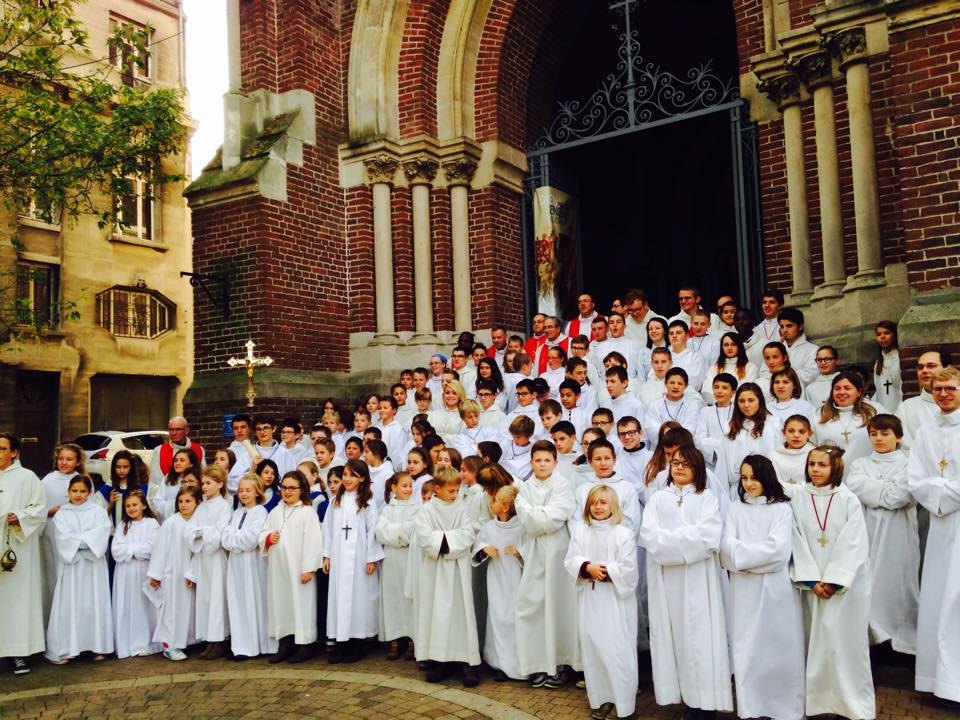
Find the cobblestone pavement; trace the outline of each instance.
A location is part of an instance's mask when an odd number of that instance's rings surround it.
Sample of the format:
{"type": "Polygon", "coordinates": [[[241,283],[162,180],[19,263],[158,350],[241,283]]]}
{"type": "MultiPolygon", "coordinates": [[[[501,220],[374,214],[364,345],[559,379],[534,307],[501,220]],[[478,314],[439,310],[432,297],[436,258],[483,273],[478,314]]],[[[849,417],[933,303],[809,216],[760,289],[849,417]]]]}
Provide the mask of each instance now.
{"type": "MultiPolygon", "coordinates": [[[[375,649],[361,662],[349,665],[328,665],[322,655],[303,665],[270,665],[259,659],[244,662],[189,660],[175,664],[159,656],[95,663],[82,658],[65,666],[52,666],[35,657],[30,675],[15,677],[0,666],[0,718],[95,718],[107,720],[198,718],[385,718],[399,720],[478,720],[484,718],[510,720],[590,718],[585,692],[572,686],[559,690],[533,689],[523,682],[495,683],[486,672],[479,687],[467,691],[457,682],[433,685],[424,682],[413,661],[387,662],[381,649],[375,649]]],[[[956,720],[958,714],[911,690],[911,669],[889,663],[878,667],[877,720],[956,720]]],[[[641,690],[637,699],[637,718],[680,719],[680,706],[659,707],[655,704],[647,667],[641,664],[641,690]]]]}

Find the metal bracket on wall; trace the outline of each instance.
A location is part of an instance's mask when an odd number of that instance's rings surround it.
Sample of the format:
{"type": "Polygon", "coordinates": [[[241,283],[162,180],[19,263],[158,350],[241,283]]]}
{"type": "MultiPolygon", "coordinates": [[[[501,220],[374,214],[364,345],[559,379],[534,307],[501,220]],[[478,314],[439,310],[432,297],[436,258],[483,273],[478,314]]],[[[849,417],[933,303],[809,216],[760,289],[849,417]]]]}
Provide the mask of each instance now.
{"type": "Polygon", "coordinates": [[[225,273],[210,274],[181,271],[179,277],[188,277],[191,286],[195,288],[199,287],[215,307],[222,310],[224,320],[230,320],[230,283],[229,276],[225,273]],[[220,285],[220,298],[215,297],[207,283],[216,283],[220,285]]]}

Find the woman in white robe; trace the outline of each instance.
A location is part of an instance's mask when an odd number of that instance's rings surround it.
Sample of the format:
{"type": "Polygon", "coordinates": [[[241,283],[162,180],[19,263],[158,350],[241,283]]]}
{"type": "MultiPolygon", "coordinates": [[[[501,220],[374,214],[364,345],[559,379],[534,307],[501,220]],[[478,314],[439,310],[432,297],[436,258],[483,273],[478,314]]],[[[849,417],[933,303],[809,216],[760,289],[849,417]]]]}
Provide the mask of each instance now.
{"type": "Polygon", "coordinates": [[[421,505],[412,499],[413,482],[408,473],[402,473],[391,487],[393,497],[380,513],[375,531],[377,540],[383,549],[384,557],[380,570],[381,587],[378,640],[393,642],[387,659],[397,659],[401,653],[398,640],[412,637],[412,628],[414,621],[414,609],[412,601],[404,595],[404,589],[408,567],[410,538],[414,531],[415,515],[421,505]]]}
{"type": "Polygon", "coordinates": [[[848,471],[856,459],[869,456],[873,452],[866,426],[871,417],[877,414],[877,409],[863,398],[864,386],[862,378],[856,372],[844,371],[836,375],[831,384],[831,397],[823,405],[814,427],[815,441],[818,445],[832,443],[845,451],[843,457],[844,464],[848,471]]]}
{"type": "MultiPolygon", "coordinates": [[[[889,452],[875,452],[854,462],[845,481],[846,486],[861,500],[870,544],[869,555],[871,571],[870,582],[870,612],[869,629],[871,646],[889,640],[894,651],[915,655],[917,646],[917,626],[919,595],[920,551],[916,503],[908,488],[908,458],[900,449],[889,452]]],[[[877,418],[878,423],[889,424],[890,415],[877,418]]]]}
{"type": "Polygon", "coordinates": [[[790,502],[779,483],[771,463],[764,456],[752,455],[744,459],[738,491],[739,499],[731,504],[724,527],[720,548],[721,563],[730,573],[730,591],[729,626],[738,715],[742,718],[768,717],[780,720],[801,720],[804,716],[804,663],[805,651],[802,604],[800,594],[791,582],[789,568],[792,546],[794,519],[790,502]]]}
{"type": "Polygon", "coordinates": [[[336,497],[328,508],[323,525],[323,570],[329,577],[326,632],[329,638],[337,641],[338,645],[333,656],[335,660],[350,662],[360,659],[359,641],[377,635],[379,615],[379,562],[385,555],[376,537],[377,509],[373,499],[369,471],[365,463],[350,460],[344,468],[343,481],[336,497]]]}
{"type": "Polygon", "coordinates": [[[235,657],[252,657],[276,653],[278,646],[277,640],[269,635],[267,619],[267,559],[260,553],[259,538],[266,523],[268,514],[263,504],[264,500],[262,479],[249,473],[239,480],[237,490],[239,505],[233,512],[230,522],[221,533],[221,545],[228,554],[227,569],[227,608],[229,617],[231,650],[235,657]]]}
{"type": "Polygon", "coordinates": [[[869,595],[869,542],[861,504],[854,493],[841,483],[844,463],[833,446],[820,446],[809,453],[807,468],[808,483],[792,500],[795,519],[792,578],[802,591],[807,642],[805,706],[807,715],[837,714],[848,718],[869,720],[875,717],[875,700],[868,643],[869,595]]]}
{"type": "Polygon", "coordinates": [[[112,526],[106,511],[99,504],[87,502],[92,490],[92,483],[84,475],[72,479],[68,492],[70,503],[61,506],[54,518],[56,548],[60,560],[47,631],[47,645],[45,655],[50,662],[61,664],[85,651],[93,651],[96,660],[114,651],[114,635],[106,554],[112,526]]]}
{"type": "Polygon", "coordinates": [[[297,470],[282,478],[279,487],[283,499],[269,514],[258,541],[263,555],[267,557],[267,612],[269,636],[279,641],[278,651],[269,662],[276,663],[286,660],[306,661],[311,656],[310,648],[317,639],[317,620],[316,616],[317,596],[315,576],[323,561],[323,535],[317,513],[313,510],[307,478],[297,470]]]}
{"type": "Polygon", "coordinates": [[[154,641],[162,644],[166,659],[177,661],[187,659],[183,649],[195,643],[195,586],[189,578],[193,556],[188,547],[188,542],[194,531],[193,515],[202,498],[199,488],[181,488],[175,500],[178,511],[163,522],[155,542],[147,573],[150,587],[157,593],[160,609],[154,641]]]}
{"type": "MultiPolygon", "coordinates": [[[[463,386],[457,381],[452,380],[444,384],[441,400],[435,409],[430,410],[428,414],[428,421],[439,436],[443,439],[445,444],[452,446],[455,439],[463,430],[464,424],[460,415],[459,404],[467,399],[463,386]]],[[[438,399],[434,397],[435,404],[438,399]]]]}
{"type": "Polygon", "coordinates": [[[719,549],[723,524],[717,498],[706,485],[706,471],[702,454],[697,449],[684,447],[675,451],[670,464],[671,483],[647,498],[639,538],[646,550],[651,655],[655,698],[659,705],[683,703],[691,709],[729,711],[734,709],[730,681],[730,662],[725,623],[719,549]]]}
{"type": "Polygon", "coordinates": [[[193,516],[194,527],[189,540],[189,547],[194,556],[191,578],[196,584],[196,639],[207,642],[207,647],[197,656],[202,659],[217,659],[224,656],[223,642],[230,633],[227,605],[227,553],[221,545],[221,534],[230,522],[232,514],[231,504],[226,497],[226,476],[222,469],[216,466],[210,466],[203,471],[200,488],[205,498],[193,516]]]}
{"type": "Polygon", "coordinates": [[[158,620],[158,610],[143,591],[154,546],[160,527],[148,508],[146,498],[142,491],[132,489],[124,500],[124,507],[128,503],[139,503],[143,509],[138,519],[134,520],[128,515],[117,525],[111,546],[111,551],[115,564],[112,594],[115,626],[116,650],[118,658],[153,655],[161,651],[162,647],[153,640],[158,620]]]}
{"type": "Polygon", "coordinates": [[[635,530],[622,524],[622,515],[614,492],[607,485],[599,484],[592,487],[586,500],[583,521],[574,528],[565,561],[565,568],[575,582],[578,592],[578,625],[587,694],[590,706],[595,711],[608,704],[615,705],[616,717],[631,716],[635,709],[638,680],[636,588],[638,580],[635,530]],[[603,580],[596,580],[591,571],[602,575],[603,580]]]}

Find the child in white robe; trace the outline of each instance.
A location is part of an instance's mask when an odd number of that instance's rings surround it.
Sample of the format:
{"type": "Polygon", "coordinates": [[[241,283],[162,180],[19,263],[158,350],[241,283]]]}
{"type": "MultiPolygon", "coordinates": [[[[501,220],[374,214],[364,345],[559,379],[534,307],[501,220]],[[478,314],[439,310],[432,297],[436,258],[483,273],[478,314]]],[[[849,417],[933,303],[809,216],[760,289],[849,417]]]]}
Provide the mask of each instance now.
{"type": "Polygon", "coordinates": [[[712,391],[711,396],[716,404],[701,408],[696,434],[696,446],[703,453],[709,469],[715,470],[717,465],[719,450],[724,438],[729,432],[733,409],[732,399],[739,383],[734,375],[727,373],[720,373],[712,379],[712,391]]]}
{"type": "Polygon", "coordinates": [[[698,719],[713,717],[716,711],[730,711],[733,707],[730,679],[729,654],[724,613],[719,550],[723,523],[717,498],[708,487],[705,462],[701,453],[691,446],[681,446],[672,454],[666,487],[647,498],[639,538],[646,550],[651,653],[655,699],[661,705],[684,703],[698,719]]]}
{"type": "Polygon", "coordinates": [[[377,635],[379,614],[379,562],[385,555],[376,537],[377,509],[373,496],[370,475],[366,464],[360,460],[350,460],[344,467],[342,483],[327,511],[323,525],[323,572],[329,576],[326,635],[338,644],[327,660],[331,663],[358,661],[361,656],[361,641],[377,635]]]}
{"type": "Polygon", "coordinates": [[[738,386],[734,399],[729,431],[721,440],[718,455],[716,475],[722,484],[725,480],[733,495],[739,482],[739,473],[743,458],[750,454],[759,454],[769,457],[781,443],[781,434],[777,421],[767,410],[763,392],[757,384],[749,382],[738,386]]]}
{"type": "Polygon", "coordinates": [[[433,497],[416,515],[415,532],[422,555],[418,578],[415,639],[417,661],[429,661],[427,682],[440,682],[451,673],[454,664],[462,664],[462,682],[465,687],[475,687],[479,681],[480,652],[472,590],[471,550],[474,546],[475,536],[467,505],[458,497],[461,489],[460,473],[451,467],[440,467],[435,471],[433,497]]]}
{"type": "Polygon", "coordinates": [[[249,473],[240,478],[237,487],[238,507],[234,510],[230,522],[221,533],[221,546],[228,552],[227,573],[227,608],[231,633],[231,650],[234,658],[244,658],[276,653],[278,646],[277,639],[270,637],[267,622],[267,559],[260,553],[259,538],[267,520],[263,481],[255,474],[249,473]]]}
{"type": "Polygon", "coordinates": [[[60,507],[68,504],[68,486],[73,477],[86,474],[83,450],[73,443],[63,443],[58,445],[55,452],[56,468],[40,479],[46,496],[47,520],[41,534],[41,545],[43,557],[43,611],[44,623],[48,621],[52,599],[57,580],[60,560],[56,547],[54,518],[60,507]]]}
{"type": "Polygon", "coordinates": [[[900,419],[893,415],[883,414],[872,417],[868,423],[868,432],[874,451],[869,457],[854,460],[845,483],[862,502],[870,544],[870,614],[869,629],[871,646],[888,641],[896,652],[916,655],[920,562],[920,550],[916,503],[908,488],[908,457],[898,448],[904,434],[900,419]]]}
{"type": "Polygon", "coordinates": [[[190,572],[192,557],[187,540],[192,536],[194,526],[192,519],[196,509],[202,501],[202,495],[198,487],[187,486],[180,488],[175,499],[178,512],[164,521],[157,536],[147,573],[149,585],[160,605],[156,631],[152,640],[162,645],[164,657],[172,661],[181,661],[187,658],[184,649],[195,642],[195,585],[187,576],[190,572]]]}
{"type": "Polygon", "coordinates": [[[46,657],[52,664],[63,664],[85,651],[93,651],[95,660],[104,660],[104,655],[114,652],[113,624],[106,553],[112,526],[104,508],[100,504],[87,502],[93,490],[92,483],[86,476],[77,475],[68,482],[68,504],[62,505],[54,517],[54,535],[59,561],[57,581],[52,600],[50,618],[47,629],[46,657]]]}
{"type": "Polygon", "coordinates": [[[842,450],[831,445],[817,447],[809,453],[807,463],[807,484],[792,500],[795,518],[792,577],[803,592],[807,646],[805,707],[807,715],[836,714],[849,718],[868,720],[875,717],[875,700],[868,641],[869,597],[869,542],[861,504],[854,493],[841,483],[844,472],[842,450]]]}
{"type": "Polygon", "coordinates": [[[507,485],[497,491],[492,507],[497,516],[485,522],[480,528],[473,552],[473,564],[476,568],[486,563],[486,604],[485,633],[483,648],[483,659],[494,671],[496,680],[501,681],[509,679],[522,680],[526,678],[519,670],[516,652],[515,619],[517,595],[523,564],[519,548],[523,546],[523,530],[515,509],[515,500],[519,489],[513,485],[507,485]]]}
{"type": "Polygon", "coordinates": [[[387,446],[382,440],[369,440],[364,443],[364,451],[363,458],[367,466],[371,481],[371,490],[376,508],[378,512],[384,507],[384,498],[388,481],[395,473],[395,466],[387,457],[387,446]]]}
{"type": "Polygon", "coordinates": [[[227,553],[221,545],[222,530],[230,523],[232,512],[231,504],[227,499],[227,475],[220,466],[212,465],[202,470],[201,489],[204,499],[192,518],[194,526],[188,540],[190,549],[194,556],[194,561],[189,578],[196,583],[196,640],[206,641],[207,645],[197,657],[209,660],[218,659],[224,656],[224,640],[230,635],[226,596],[227,586],[227,553]]]}
{"type": "Polygon", "coordinates": [[[195,453],[189,448],[182,448],[174,453],[170,470],[164,479],[159,485],[151,486],[148,501],[161,524],[168,518],[174,515],[178,512],[177,500],[180,488],[194,486],[199,488],[200,480],[200,470],[195,453]]]}
{"type": "Polygon", "coordinates": [[[122,507],[123,512],[122,521],[116,528],[111,547],[115,565],[112,593],[114,616],[116,653],[119,659],[134,656],[146,656],[160,652],[162,648],[153,639],[158,619],[158,610],[143,591],[153,547],[159,531],[159,525],[148,505],[145,493],[139,489],[130,489],[123,500],[122,507]]]}
{"type": "MultiPolygon", "coordinates": [[[[617,472],[617,455],[612,442],[601,439],[591,443],[587,453],[588,461],[593,472],[584,476],[585,481],[575,488],[576,507],[584,507],[589,492],[595,485],[602,484],[608,486],[616,493],[623,518],[623,524],[636,534],[639,530],[641,519],[641,506],[638,499],[636,486],[617,472]]],[[[576,513],[571,520],[571,528],[582,522],[585,516],[581,513],[576,513]]]]}
{"type": "Polygon", "coordinates": [[[786,419],[783,429],[784,442],[776,448],[773,454],[769,456],[777,475],[778,480],[787,496],[791,498],[798,493],[806,483],[806,461],[809,451],[815,447],[810,441],[812,434],[812,426],[809,418],[803,415],[794,415],[786,419]]]}
{"type": "Polygon", "coordinates": [[[556,448],[546,440],[534,444],[531,452],[533,471],[532,478],[521,484],[515,507],[524,532],[524,543],[521,549],[524,564],[517,596],[516,626],[518,663],[521,674],[529,677],[532,687],[561,687],[571,680],[570,670],[580,670],[579,640],[575,621],[577,602],[576,591],[566,574],[564,563],[570,537],[568,525],[576,509],[575,496],[569,478],[557,471],[556,448]]]}
{"type": "Polygon", "coordinates": [[[594,718],[607,718],[615,708],[617,718],[631,717],[635,709],[638,680],[637,635],[638,629],[636,593],[638,579],[635,531],[622,524],[623,517],[615,491],[603,483],[592,486],[586,498],[582,522],[574,528],[565,561],[566,570],[574,579],[578,592],[578,625],[587,694],[594,718]]]}
{"type": "Polygon", "coordinates": [[[384,557],[381,567],[381,580],[379,630],[378,640],[391,642],[387,660],[397,660],[404,652],[408,658],[413,658],[412,627],[414,620],[414,609],[412,601],[404,595],[409,558],[410,538],[414,531],[414,519],[420,505],[413,501],[413,478],[408,472],[399,472],[391,477],[386,488],[385,505],[378,518],[376,529],[376,537],[383,549],[384,557]]]}
{"type": "Polygon", "coordinates": [[[278,650],[269,661],[272,665],[282,662],[301,663],[311,658],[317,637],[317,594],[314,577],[322,562],[323,550],[323,537],[318,516],[313,507],[308,481],[302,472],[295,470],[286,474],[278,484],[282,499],[270,513],[260,534],[258,544],[267,560],[267,614],[269,635],[278,641],[278,650]]]}
{"type": "Polygon", "coordinates": [[[740,718],[771,717],[780,720],[801,720],[804,716],[804,664],[805,650],[801,596],[790,580],[789,561],[791,556],[794,520],[789,497],[784,493],[769,459],[759,455],[749,455],[742,462],[738,490],[739,500],[731,504],[724,527],[720,548],[721,564],[730,571],[729,631],[736,689],[737,711],[740,718]]]}

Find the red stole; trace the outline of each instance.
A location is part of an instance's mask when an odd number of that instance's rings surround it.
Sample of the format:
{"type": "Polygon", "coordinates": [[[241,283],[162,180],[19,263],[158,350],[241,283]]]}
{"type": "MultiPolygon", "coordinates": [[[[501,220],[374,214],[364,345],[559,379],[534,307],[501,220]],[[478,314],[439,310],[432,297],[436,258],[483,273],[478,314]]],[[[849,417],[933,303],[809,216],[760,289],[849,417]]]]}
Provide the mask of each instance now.
{"type": "Polygon", "coordinates": [[[570,338],[574,338],[581,334],[588,336],[592,343],[595,339],[592,329],[592,321],[598,319],[606,319],[602,314],[597,313],[589,322],[590,326],[587,331],[581,330],[581,324],[588,321],[582,321],[579,315],[569,321],[566,334],[570,338]]]}
{"type": "Polygon", "coordinates": [[[534,361],[538,349],[546,340],[545,334],[541,334],[539,335],[534,335],[527,339],[524,346],[525,353],[534,361]]]}
{"type": "Polygon", "coordinates": [[[548,354],[550,347],[558,346],[562,348],[565,352],[569,354],[569,347],[570,337],[563,337],[558,342],[548,345],[545,338],[543,343],[537,349],[534,365],[535,372],[538,377],[546,371],[547,367],[548,354]]]}
{"type": "MultiPolygon", "coordinates": [[[[159,462],[161,471],[165,476],[169,474],[175,453],[175,450],[170,442],[165,442],[160,447],[160,455],[159,462]]],[[[190,441],[190,445],[186,448],[193,452],[199,464],[203,462],[203,450],[201,445],[196,442],[190,441]]],[[[176,448],[179,450],[184,448],[176,448]]]]}

